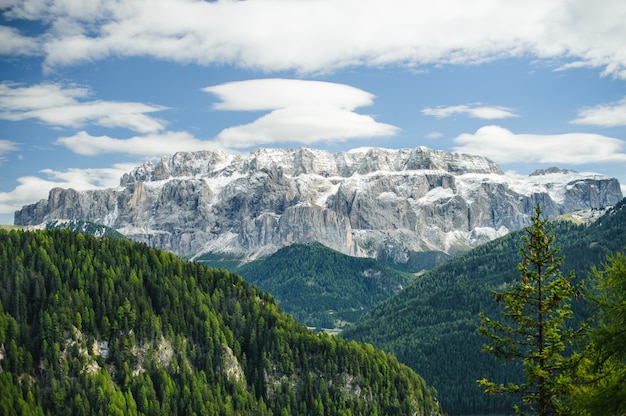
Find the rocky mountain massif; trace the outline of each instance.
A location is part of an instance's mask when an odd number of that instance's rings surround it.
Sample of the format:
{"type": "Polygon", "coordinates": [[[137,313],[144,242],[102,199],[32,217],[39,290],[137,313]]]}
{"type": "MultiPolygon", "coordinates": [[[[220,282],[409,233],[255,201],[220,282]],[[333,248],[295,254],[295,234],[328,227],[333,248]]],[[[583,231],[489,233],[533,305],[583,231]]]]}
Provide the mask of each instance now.
{"type": "Polygon", "coordinates": [[[436,252],[453,253],[467,249],[527,225],[534,206],[539,203],[547,216],[551,217],[581,209],[616,204],[622,197],[618,180],[601,175],[554,169],[537,171],[528,176],[507,175],[493,162],[483,157],[451,153],[419,147],[414,149],[389,150],[369,147],[335,154],[311,149],[257,149],[246,155],[233,155],[218,151],[180,152],[155,164],[148,161],[122,177],[119,188],[81,192],[70,189],[53,189],[47,199],[25,207],[15,214],[15,225],[35,225],[53,219],[73,219],[96,222],[114,228],[129,237],[189,258],[196,258],[204,253],[223,253],[248,260],[268,255],[287,245],[316,241],[348,255],[375,257],[403,265],[416,256],[436,252]]]}

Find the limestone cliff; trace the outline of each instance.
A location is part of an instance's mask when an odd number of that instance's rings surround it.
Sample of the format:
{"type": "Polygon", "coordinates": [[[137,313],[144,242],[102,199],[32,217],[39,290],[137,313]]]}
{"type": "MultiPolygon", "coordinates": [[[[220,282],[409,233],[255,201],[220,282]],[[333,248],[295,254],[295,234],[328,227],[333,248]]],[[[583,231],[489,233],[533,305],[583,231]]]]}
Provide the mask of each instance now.
{"type": "Polygon", "coordinates": [[[97,222],[114,228],[132,238],[189,258],[208,252],[230,253],[249,259],[272,253],[281,247],[295,243],[317,241],[349,255],[393,258],[397,262],[406,262],[411,252],[440,251],[449,253],[471,247],[527,225],[534,206],[539,203],[546,215],[551,217],[581,209],[613,205],[623,197],[618,180],[598,174],[583,174],[551,168],[525,176],[505,174],[495,163],[483,157],[451,153],[420,147],[413,149],[390,150],[370,148],[334,153],[310,149],[257,149],[246,155],[233,155],[218,151],[180,152],[157,163],[147,162],[122,177],[118,188],[83,192],[67,189],[52,189],[47,199],[25,207],[15,214],[15,225],[35,225],[53,219],[73,219],[97,222]]]}

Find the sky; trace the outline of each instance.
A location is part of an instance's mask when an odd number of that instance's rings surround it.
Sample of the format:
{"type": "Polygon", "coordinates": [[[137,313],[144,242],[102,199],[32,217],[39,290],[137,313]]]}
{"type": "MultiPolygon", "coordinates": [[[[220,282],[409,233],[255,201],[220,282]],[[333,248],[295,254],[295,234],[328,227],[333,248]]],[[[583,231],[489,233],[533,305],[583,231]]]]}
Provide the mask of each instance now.
{"type": "Polygon", "coordinates": [[[310,147],[336,152],[360,147],[411,148],[419,146],[489,157],[506,171],[523,175],[552,166],[584,172],[595,172],[618,178],[626,195],[626,2],[622,0],[443,0],[433,1],[409,0],[0,0],[0,224],[12,224],[15,210],[44,198],[54,186],[82,190],[116,187],[122,174],[143,163],[182,151],[217,149],[244,154],[255,148],[310,147]]]}

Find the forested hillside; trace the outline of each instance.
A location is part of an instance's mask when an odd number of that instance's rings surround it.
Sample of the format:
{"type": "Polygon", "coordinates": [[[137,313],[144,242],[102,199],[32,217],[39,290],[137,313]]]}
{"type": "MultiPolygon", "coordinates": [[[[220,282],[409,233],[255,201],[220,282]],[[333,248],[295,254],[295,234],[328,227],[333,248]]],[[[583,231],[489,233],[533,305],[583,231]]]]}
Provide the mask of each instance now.
{"type": "Polygon", "coordinates": [[[122,239],[94,237],[65,230],[29,231],[0,231],[0,414],[83,414],[324,415],[346,414],[363,415],[433,415],[440,414],[433,390],[425,386],[423,379],[391,356],[368,345],[320,334],[316,336],[279,309],[273,298],[232,273],[181,260],[173,255],[122,239]]]}
{"type": "MultiPolygon", "coordinates": [[[[385,301],[356,324],[342,333],[345,338],[369,342],[396,355],[400,361],[412,367],[437,389],[444,410],[451,415],[500,414],[511,411],[511,402],[485,395],[475,381],[484,377],[494,380],[501,380],[515,370],[496,363],[492,356],[480,353],[485,340],[478,336],[476,329],[480,322],[477,314],[481,311],[490,316],[498,316],[498,305],[491,292],[519,278],[517,266],[521,260],[519,250],[522,243],[522,232],[515,232],[452,259],[422,276],[406,289],[385,301]]],[[[563,221],[552,223],[556,245],[561,247],[561,254],[566,258],[561,269],[565,275],[574,270],[578,279],[587,278],[594,265],[601,266],[608,254],[626,250],[626,205],[624,200],[594,223],[586,226],[563,221]]],[[[579,320],[588,314],[583,299],[579,298],[572,306],[579,320]]]]}
{"type": "Polygon", "coordinates": [[[399,291],[413,279],[412,275],[397,271],[371,258],[360,258],[348,256],[317,243],[306,245],[294,245],[283,248],[268,258],[247,264],[237,270],[245,279],[273,295],[278,301],[284,311],[293,315],[297,321],[312,326],[323,328],[339,328],[347,323],[356,322],[361,315],[388,297],[399,291]]]}

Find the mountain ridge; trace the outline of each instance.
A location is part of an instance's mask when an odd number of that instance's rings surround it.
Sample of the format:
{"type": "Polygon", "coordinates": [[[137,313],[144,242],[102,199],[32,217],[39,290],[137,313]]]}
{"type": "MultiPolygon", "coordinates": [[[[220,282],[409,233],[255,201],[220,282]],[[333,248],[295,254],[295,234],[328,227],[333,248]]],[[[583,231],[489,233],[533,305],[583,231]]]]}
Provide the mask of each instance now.
{"type": "Polygon", "coordinates": [[[187,258],[194,258],[208,252],[234,254],[247,261],[266,256],[289,244],[317,241],[346,255],[389,259],[404,265],[414,256],[434,252],[454,254],[527,225],[534,206],[539,202],[548,216],[556,216],[580,209],[612,205],[622,198],[618,180],[603,175],[551,169],[529,176],[505,174],[497,164],[486,158],[418,147],[413,149],[364,148],[335,153],[312,149],[255,149],[247,155],[234,155],[219,151],[179,152],[156,163],[148,161],[123,176],[117,188],[80,192],[70,189],[52,189],[47,199],[24,207],[15,214],[15,225],[34,225],[56,218],[70,218],[104,224],[135,240],[168,250],[187,258]]]}

